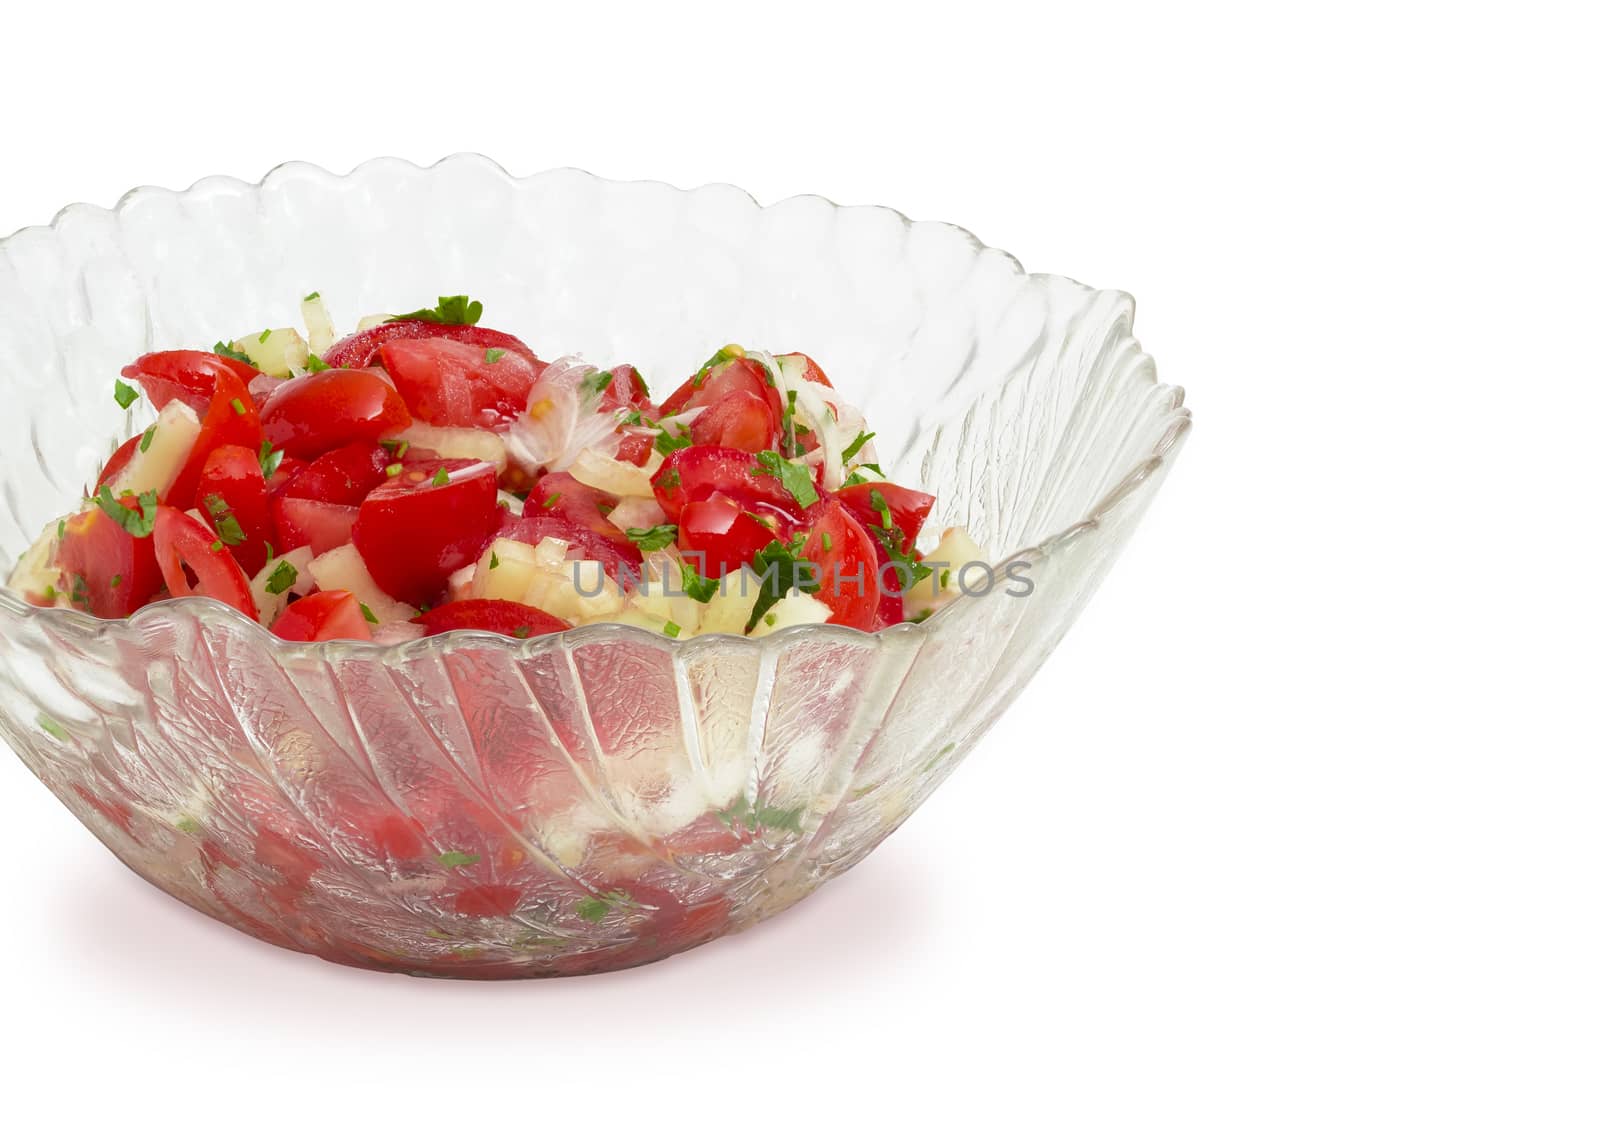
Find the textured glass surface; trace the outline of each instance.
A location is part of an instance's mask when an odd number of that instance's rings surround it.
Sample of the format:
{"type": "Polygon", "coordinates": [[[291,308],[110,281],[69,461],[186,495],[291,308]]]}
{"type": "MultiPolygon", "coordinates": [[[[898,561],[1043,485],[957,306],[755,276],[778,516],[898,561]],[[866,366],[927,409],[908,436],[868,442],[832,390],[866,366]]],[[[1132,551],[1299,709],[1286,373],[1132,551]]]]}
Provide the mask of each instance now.
{"type": "Polygon", "coordinates": [[[516,332],[542,352],[640,364],[653,384],[672,387],[722,343],[809,352],[866,412],[889,475],[937,494],[936,525],[965,524],[991,554],[1031,561],[1032,595],[966,598],[928,623],[869,635],[830,626],[801,627],[759,640],[712,635],[681,643],[635,629],[601,625],[528,641],[459,633],[393,647],[288,645],[209,600],[157,603],[125,622],[36,609],[0,592],[0,727],[23,761],[126,865],[197,910],[277,944],[363,967],[455,976],[510,977],[597,971],[642,963],[758,922],[859,862],[926,799],[1016,696],[1083,607],[1168,470],[1190,424],[1179,389],[1162,386],[1131,332],[1131,298],[1036,274],[957,227],[805,196],[762,207],[736,188],[611,182],[568,169],[517,180],[483,157],[459,156],[428,168],[379,159],[342,178],[303,163],[279,167],[258,185],[211,178],[184,192],[137,189],[112,211],[79,205],[0,244],[0,562],[8,568],[48,520],[70,508],[98,462],[152,412],[111,402],[111,380],[136,354],[296,323],[300,297],[319,289],[346,331],[361,314],[422,305],[441,293],[470,292],[487,303],[486,324],[516,332]]]}

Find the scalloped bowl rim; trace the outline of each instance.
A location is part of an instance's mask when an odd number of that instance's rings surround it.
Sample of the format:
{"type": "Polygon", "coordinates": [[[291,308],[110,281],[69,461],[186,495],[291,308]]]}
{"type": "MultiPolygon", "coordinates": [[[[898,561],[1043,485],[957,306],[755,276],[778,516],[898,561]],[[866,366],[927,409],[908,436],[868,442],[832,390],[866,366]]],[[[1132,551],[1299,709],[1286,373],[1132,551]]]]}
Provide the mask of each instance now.
{"type": "MultiPolygon", "coordinates": [[[[870,633],[826,622],[797,625],[773,635],[706,634],[677,640],[636,626],[613,622],[587,623],[564,631],[521,639],[482,630],[455,630],[388,645],[371,641],[341,640],[307,643],[284,640],[231,606],[202,595],[167,599],[148,604],[124,619],[101,619],[73,610],[33,605],[6,586],[0,584],[0,607],[11,613],[98,636],[142,629],[144,623],[177,614],[191,615],[202,625],[231,627],[244,622],[274,646],[299,651],[380,653],[401,659],[464,647],[507,644],[526,650],[573,642],[576,637],[646,639],[670,650],[715,645],[784,645],[823,632],[875,645],[889,635],[929,631],[953,611],[971,607],[972,598],[964,595],[923,623],[904,622],[870,633]]],[[[881,204],[841,204],[820,194],[798,194],[765,204],[738,185],[716,182],[685,188],[665,181],[611,179],[574,166],[553,167],[518,178],[492,157],[471,151],[454,153],[426,166],[394,155],[369,158],[342,175],[310,161],[292,160],[276,164],[255,182],[223,174],[207,175],[180,190],[156,185],[138,185],[125,192],[110,209],[80,201],[63,206],[46,225],[27,225],[0,238],[0,249],[31,232],[57,232],[74,213],[89,211],[119,215],[144,195],[162,195],[184,200],[221,184],[233,189],[264,189],[278,178],[310,171],[335,181],[347,181],[372,168],[398,164],[420,173],[454,162],[486,163],[512,184],[519,185],[562,173],[575,173],[608,184],[664,187],[684,196],[711,189],[735,192],[762,212],[795,201],[818,201],[836,210],[863,208],[893,213],[907,229],[921,223],[950,229],[982,251],[1006,259],[1017,278],[1044,283],[1063,282],[1099,293],[1133,298],[1125,292],[1093,288],[1060,274],[1029,272],[1011,252],[987,245],[968,229],[946,221],[913,219],[896,209],[881,204]]],[[[1098,528],[1099,520],[1147,480],[1181,444],[1192,424],[1182,387],[1166,386],[1175,419],[1153,449],[1116,480],[1086,516],[1035,544],[1018,549],[997,565],[1061,549],[1086,531],[1098,528]]]]}

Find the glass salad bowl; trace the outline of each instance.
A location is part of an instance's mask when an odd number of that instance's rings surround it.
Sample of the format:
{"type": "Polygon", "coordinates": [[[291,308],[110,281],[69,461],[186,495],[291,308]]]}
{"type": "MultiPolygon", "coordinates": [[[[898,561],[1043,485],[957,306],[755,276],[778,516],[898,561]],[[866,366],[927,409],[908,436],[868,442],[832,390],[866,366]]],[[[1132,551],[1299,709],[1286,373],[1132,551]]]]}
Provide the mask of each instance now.
{"type": "Polygon", "coordinates": [[[10,417],[0,422],[0,563],[8,569],[114,447],[152,414],[107,400],[120,366],[152,348],[210,345],[264,321],[293,323],[297,301],[314,289],[352,318],[406,301],[469,290],[535,347],[640,365],[649,379],[683,378],[721,343],[808,351],[865,410],[888,476],[938,495],[933,521],[959,525],[1026,577],[969,594],[928,621],[870,633],[806,624],[759,639],[714,634],[683,641],[611,623],[526,640],[462,631],[395,645],[285,643],[215,600],[158,601],[125,620],[102,621],[0,592],[0,729],[22,760],[116,856],[148,881],[204,913],[266,941],[352,966],[429,975],[502,978],[598,972],[648,962],[749,926],[791,905],[868,855],[933,792],[1025,685],[1083,607],[1165,476],[1191,425],[1180,389],[1163,386],[1132,333],[1132,299],[1023,268],[959,228],[805,195],[763,207],[739,189],[609,181],[569,169],[516,179],[482,156],[457,156],[428,168],[383,158],[342,177],[296,162],[255,183],[212,177],[183,192],[139,188],[110,210],[79,205],[0,244],[0,380],[10,417]]]}

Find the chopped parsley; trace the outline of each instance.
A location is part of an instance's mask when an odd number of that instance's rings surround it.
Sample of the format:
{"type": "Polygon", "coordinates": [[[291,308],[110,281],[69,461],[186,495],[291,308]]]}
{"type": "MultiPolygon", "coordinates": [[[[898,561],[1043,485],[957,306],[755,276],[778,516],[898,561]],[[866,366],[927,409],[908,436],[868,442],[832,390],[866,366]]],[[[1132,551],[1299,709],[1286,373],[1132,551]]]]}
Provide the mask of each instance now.
{"type": "Polygon", "coordinates": [[[242,400],[238,398],[234,398],[230,404],[235,413],[242,416],[246,413],[246,408],[242,400]]]}
{"type": "Polygon", "coordinates": [[[130,386],[120,378],[115,381],[114,392],[115,401],[122,409],[127,410],[138,397],[138,393],[136,389],[130,386]]]}
{"type": "Polygon", "coordinates": [[[858,470],[851,473],[840,486],[842,488],[865,484],[868,481],[858,470]]]}
{"type": "Polygon", "coordinates": [[[224,543],[219,539],[212,541],[209,548],[212,553],[220,553],[224,548],[224,543]]]}
{"type": "Polygon", "coordinates": [[[404,468],[403,464],[399,462],[395,462],[385,467],[385,475],[391,478],[399,476],[402,472],[404,468]]]}
{"type": "Polygon", "coordinates": [[[717,594],[720,584],[720,579],[706,578],[692,565],[680,560],[680,569],[683,581],[683,592],[693,600],[703,604],[708,603],[717,594]]]}
{"type": "Polygon", "coordinates": [[[280,560],[269,576],[265,584],[267,592],[275,595],[285,593],[298,581],[299,573],[296,567],[285,560],[280,560]]]}
{"type": "Polygon", "coordinates": [[[65,518],[57,520],[57,536],[58,540],[64,539],[66,530],[66,520],[65,518]]]}
{"type": "Polygon", "coordinates": [[[814,568],[808,563],[803,565],[800,557],[801,543],[793,542],[788,545],[774,539],[753,557],[752,565],[760,580],[760,591],[746,627],[747,631],[766,616],[769,610],[793,588],[809,593],[817,588],[814,568]]]}
{"type": "Polygon", "coordinates": [[[598,371],[589,373],[582,382],[581,389],[587,394],[591,396],[602,394],[611,384],[615,374],[611,371],[598,371]]]}
{"type": "Polygon", "coordinates": [[[925,608],[918,612],[920,613],[907,620],[913,623],[921,623],[926,621],[933,616],[933,610],[930,608],[925,608]]]}
{"type": "Polygon", "coordinates": [[[483,304],[464,295],[438,297],[438,306],[393,316],[391,321],[422,320],[455,326],[473,326],[477,324],[484,310],[483,304]]]}
{"type": "Polygon", "coordinates": [[[409,448],[408,440],[380,440],[379,445],[389,451],[397,459],[403,459],[409,448]]]}
{"type": "Polygon", "coordinates": [[[36,719],[39,726],[57,740],[64,743],[71,740],[66,731],[56,720],[41,712],[36,719]]]}
{"type": "Polygon", "coordinates": [[[227,358],[242,362],[253,367],[256,365],[249,355],[235,348],[232,344],[219,341],[213,347],[214,353],[227,358]]]}
{"type": "Polygon", "coordinates": [[[693,386],[699,390],[703,385],[706,377],[720,364],[744,357],[744,349],[737,344],[728,344],[716,351],[703,365],[693,378],[693,386]]]}
{"type": "Polygon", "coordinates": [[[869,441],[875,437],[875,432],[868,432],[864,430],[841,452],[841,462],[845,464],[849,463],[869,441]]]}
{"type": "Polygon", "coordinates": [[[372,625],[376,625],[380,624],[378,618],[368,605],[363,602],[360,605],[361,612],[365,620],[372,625]]]}
{"type": "Polygon", "coordinates": [[[681,484],[681,477],[676,467],[665,470],[658,476],[656,484],[659,489],[665,491],[678,488],[681,484]]]}
{"type": "Polygon", "coordinates": [[[272,329],[269,328],[262,331],[257,340],[259,344],[266,344],[272,336],[272,329]]]}
{"type": "Polygon", "coordinates": [[[518,639],[527,639],[531,633],[531,628],[525,625],[514,628],[512,636],[518,639]]]}
{"type": "Polygon", "coordinates": [[[224,499],[213,492],[205,496],[204,501],[205,507],[215,526],[220,540],[230,546],[239,545],[247,539],[237,519],[224,499]]]}
{"type": "Polygon", "coordinates": [[[663,632],[667,637],[676,638],[681,634],[681,628],[676,622],[668,621],[663,625],[663,632]]]}
{"type": "Polygon", "coordinates": [[[543,508],[549,509],[554,507],[559,501],[563,493],[558,491],[551,494],[542,504],[543,508]]]}
{"type": "Polygon", "coordinates": [[[787,391],[786,403],[782,418],[782,441],[787,455],[791,457],[799,454],[797,426],[795,422],[795,412],[797,392],[791,389],[787,391]]]}
{"type": "Polygon", "coordinates": [[[100,509],[130,535],[137,538],[148,537],[154,529],[158,499],[155,491],[147,491],[137,496],[138,510],[130,509],[117,500],[108,486],[102,486],[95,500],[100,509]]]}
{"type": "Polygon", "coordinates": [[[313,352],[308,352],[307,361],[307,369],[308,373],[319,373],[331,369],[330,365],[313,352]]]}
{"type": "Polygon", "coordinates": [[[448,484],[450,480],[450,475],[446,467],[445,468],[442,464],[431,480],[431,485],[435,487],[442,487],[448,484]]]}
{"type": "Polygon", "coordinates": [[[752,474],[767,474],[777,479],[796,500],[801,509],[805,509],[820,501],[809,468],[803,464],[786,459],[775,451],[756,452],[758,466],[752,470],[752,474]]]}
{"type": "Polygon", "coordinates": [[[829,532],[824,531],[821,535],[821,540],[824,552],[832,551],[832,540],[829,532]]]}
{"type": "Polygon", "coordinates": [[[491,570],[499,568],[500,563],[497,553],[491,549],[491,554],[489,566],[491,570]]]}
{"type": "Polygon", "coordinates": [[[641,551],[647,552],[660,550],[675,542],[677,538],[677,526],[665,524],[646,528],[627,528],[626,533],[628,539],[636,544],[641,551]]]}
{"type": "Polygon", "coordinates": [[[481,859],[479,854],[452,850],[439,855],[438,862],[441,866],[448,868],[454,868],[474,864],[481,859]]]}
{"type": "Polygon", "coordinates": [[[124,577],[120,573],[113,576],[110,584],[111,588],[116,588],[120,586],[124,577]]]}
{"type": "Polygon", "coordinates": [[[485,364],[492,365],[496,363],[506,355],[506,349],[496,347],[485,350],[485,364]]]}
{"type": "Polygon", "coordinates": [[[140,439],[138,449],[141,454],[147,452],[156,434],[157,428],[157,424],[151,424],[142,435],[140,439]]]}
{"type": "Polygon", "coordinates": [[[314,291],[304,297],[305,302],[317,301],[321,297],[319,291],[314,291]]]}
{"type": "Polygon", "coordinates": [[[664,456],[669,455],[678,450],[689,448],[692,444],[692,439],[687,436],[675,436],[663,428],[655,439],[655,449],[664,456]]]}
{"type": "Polygon", "coordinates": [[[258,457],[264,478],[270,479],[274,474],[283,460],[284,454],[283,450],[274,450],[272,442],[263,441],[260,448],[258,457]]]}
{"type": "Polygon", "coordinates": [[[881,491],[876,489],[870,493],[869,500],[873,509],[879,513],[883,525],[871,524],[868,529],[882,544],[896,570],[897,579],[904,584],[900,589],[907,589],[931,575],[932,569],[920,562],[902,530],[895,524],[887,501],[881,491]]]}

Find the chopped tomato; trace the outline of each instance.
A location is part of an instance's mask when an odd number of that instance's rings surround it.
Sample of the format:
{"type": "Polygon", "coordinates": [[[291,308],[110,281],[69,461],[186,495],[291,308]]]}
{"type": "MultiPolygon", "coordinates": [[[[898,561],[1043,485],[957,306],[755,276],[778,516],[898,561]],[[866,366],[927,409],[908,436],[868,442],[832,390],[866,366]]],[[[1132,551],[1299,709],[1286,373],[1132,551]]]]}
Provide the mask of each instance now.
{"type": "Polygon", "coordinates": [[[491,427],[508,423],[526,411],[530,392],[540,373],[535,361],[523,353],[500,348],[471,346],[446,338],[393,340],[380,348],[381,361],[415,418],[435,426],[468,426],[491,427]]]}
{"type": "Polygon", "coordinates": [[[106,462],[92,490],[96,492],[103,486],[111,486],[115,489],[114,481],[126,467],[133,456],[142,438],[142,434],[129,439],[118,447],[106,462]]]}
{"type": "Polygon", "coordinates": [[[271,628],[274,635],[286,640],[303,642],[344,639],[367,640],[372,639],[372,630],[356,597],[348,591],[319,591],[290,603],[271,628]]]}
{"type": "Polygon", "coordinates": [[[813,594],[833,611],[828,622],[869,631],[875,630],[881,595],[878,582],[879,561],[873,541],[842,505],[832,499],[811,525],[800,557],[816,566],[817,587],[813,594]]]}
{"type": "Polygon", "coordinates": [[[246,385],[259,373],[244,362],[207,352],[188,350],[148,353],[122,369],[122,376],[140,383],[151,403],[158,411],[174,398],[181,400],[199,415],[205,416],[220,377],[226,376],[246,385]]]}
{"type": "Polygon", "coordinates": [[[742,390],[728,392],[706,408],[690,427],[691,440],[697,445],[714,445],[752,452],[773,449],[782,423],[767,401],[742,390]]]}
{"type": "Polygon", "coordinates": [[[188,514],[169,506],[157,508],[153,537],[156,559],[169,591],[174,597],[209,596],[235,608],[253,620],[259,619],[248,580],[238,562],[214,534],[188,514]],[[194,576],[194,584],[190,583],[184,568],[194,576]]]}
{"type": "Polygon", "coordinates": [[[641,467],[648,459],[653,448],[653,439],[648,436],[636,434],[623,434],[614,456],[617,460],[641,467]]]}
{"type": "Polygon", "coordinates": [[[696,408],[716,406],[725,396],[734,393],[745,393],[767,404],[775,420],[781,419],[786,399],[769,380],[765,368],[755,360],[740,357],[721,361],[690,378],[661,405],[662,411],[669,414],[696,408]]]}
{"type": "Polygon", "coordinates": [[[420,622],[428,636],[454,630],[480,630],[522,638],[563,631],[570,627],[562,620],[534,607],[507,600],[493,599],[466,599],[444,604],[429,611],[421,617],[420,622]]]}
{"type": "Polygon", "coordinates": [[[524,504],[524,514],[528,516],[550,515],[568,520],[598,535],[631,547],[623,530],[611,522],[607,516],[615,507],[616,499],[581,482],[567,472],[552,472],[542,477],[534,486],[524,504]]]}
{"type": "MultiPolygon", "coordinates": [[[[71,602],[104,619],[124,617],[148,602],[162,587],[161,571],[156,561],[152,537],[134,537],[97,507],[67,518],[58,547],[58,565],[66,577],[71,602]]],[[[142,511],[135,497],[127,496],[117,500],[121,506],[137,514],[142,511]]]]}
{"type": "Polygon", "coordinates": [[[484,349],[497,348],[518,352],[538,366],[544,365],[527,345],[512,335],[484,327],[452,325],[423,320],[401,320],[377,326],[342,339],[329,348],[322,358],[331,366],[338,368],[363,368],[371,365],[377,357],[381,348],[392,341],[441,338],[484,349]]]}
{"type": "Polygon", "coordinates": [[[400,601],[416,604],[430,603],[444,591],[450,574],[475,560],[498,525],[501,514],[493,465],[476,460],[445,460],[431,469],[412,465],[374,490],[361,505],[354,529],[354,541],[375,581],[384,591],[400,601]]]}
{"type": "Polygon", "coordinates": [[[601,394],[598,410],[603,411],[626,409],[644,409],[648,403],[648,390],[639,371],[629,363],[611,369],[611,379],[601,394]]]}
{"type": "Polygon", "coordinates": [[[724,493],[746,508],[761,513],[779,511],[786,522],[797,522],[801,518],[799,506],[780,481],[760,467],[754,455],[748,452],[720,446],[692,446],[674,452],[666,458],[652,479],[657,501],[674,522],[688,503],[702,500],[714,493],[724,493]]]}
{"type": "Polygon", "coordinates": [[[764,522],[724,494],[713,494],[709,499],[686,504],[681,514],[677,542],[679,550],[693,563],[696,553],[701,556],[696,563],[703,577],[720,578],[750,562],[754,554],[776,538],[774,531],[764,522]]]}
{"type": "Polygon", "coordinates": [[[600,561],[613,581],[619,579],[624,568],[636,577],[640,574],[641,555],[637,547],[629,541],[618,542],[601,536],[567,519],[546,512],[520,517],[507,514],[500,525],[496,535],[535,545],[546,538],[558,538],[568,542],[568,558],[600,561]]]}
{"type": "Polygon", "coordinates": [[[886,482],[872,482],[843,488],[833,493],[834,497],[867,532],[874,544],[883,573],[878,618],[881,629],[904,621],[904,592],[908,587],[904,568],[890,564],[916,557],[915,544],[935,500],[934,496],[886,482]]]}
{"type": "Polygon", "coordinates": [[[352,442],[374,443],[410,425],[412,419],[399,393],[378,373],[360,370],[328,370],[298,377],[275,390],[261,409],[261,426],[266,438],[287,454],[310,459],[352,442]]]}
{"type": "Polygon", "coordinates": [[[168,505],[186,509],[194,505],[194,496],[205,464],[214,450],[234,444],[258,452],[262,439],[260,416],[246,386],[231,371],[217,374],[214,393],[187,461],[165,495],[168,505]]]}
{"type": "Polygon", "coordinates": [[[833,389],[833,385],[821,367],[806,354],[798,352],[792,352],[784,355],[774,356],[788,369],[792,369],[793,361],[798,361],[803,369],[801,373],[803,378],[818,385],[833,389]]]}
{"type": "Polygon", "coordinates": [[[231,444],[214,450],[204,464],[196,492],[196,505],[206,516],[247,574],[253,574],[265,564],[274,533],[273,517],[257,451],[231,444]]]}
{"type": "Polygon", "coordinates": [[[368,493],[385,480],[387,467],[394,462],[388,450],[373,443],[355,442],[328,452],[313,462],[298,468],[283,488],[283,497],[307,499],[346,506],[358,506],[368,493]]]}
{"type": "Polygon", "coordinates": [[[339,504],[284,496],[272,501],[274,522],[278,539],[278,552],[283,553],[308,545],[315,555],[351,543],[359,508],[339,504]]]}

